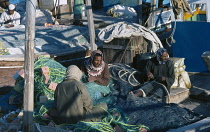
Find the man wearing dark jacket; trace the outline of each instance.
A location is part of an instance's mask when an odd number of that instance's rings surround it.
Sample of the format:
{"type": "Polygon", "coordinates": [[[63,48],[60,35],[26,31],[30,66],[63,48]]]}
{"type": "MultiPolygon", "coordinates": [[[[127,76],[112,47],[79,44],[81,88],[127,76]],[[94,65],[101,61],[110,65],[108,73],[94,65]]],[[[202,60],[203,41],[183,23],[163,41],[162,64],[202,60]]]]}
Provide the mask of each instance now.
{"type": "MultiPolygon", "coordinates": [[[[154,80],[164,85],[167,89],[168,93],[170,93],[170,89],[172,85],[174,82],[175,78],[174,67],[173,63],[169,60],[168,61],[169,56],[167,50],[163,48],[159,48],[156,53],[156,57],[155,57],[148,61],[146,65],[144,70],[144,74],[146,77],[147,81],[150,80],[154,80]]],[[[141,88],[134,93],[138,96],[146,96],[152,93],[150,92],[155,90],[153,89],[149,89],[146,87],[142,88],[141,88]]]]}

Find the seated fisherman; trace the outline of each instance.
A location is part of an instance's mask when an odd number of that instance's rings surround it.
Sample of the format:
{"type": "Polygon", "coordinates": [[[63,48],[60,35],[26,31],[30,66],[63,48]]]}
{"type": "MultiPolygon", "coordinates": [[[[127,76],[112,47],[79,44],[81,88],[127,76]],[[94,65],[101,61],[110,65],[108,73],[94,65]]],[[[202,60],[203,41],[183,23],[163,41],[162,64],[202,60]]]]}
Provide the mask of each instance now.
{"type": "MultiPolygon", "coordinates": [[[[160,83],[164,85],[167,89],[168,93],[170,93],[170,89],[172,85],[174,82],[175,78],[174,67],[173,63],[169,60],[168,61],[169,56],[167,50],[163,48],[159,48],[156,53],[156,57],[155,57],[148,61],[145,67],[144,71],[144,75],[145,75],[147,80],[155,80],[160,83]]],[[[147,96],[154,89],[147,89],[147,87],[142,88],[144,89],[141,88],[135,91],[134,93],[138,96],[147,96]]]]}
{"type": "Polygon", "coordinates": [[[67,68],[66,78],[62,83],[58,84],[57,88],[56,88],[54,96],[55,98],[55,104],[57,111],[57,116],[60,123],[65,123],[74,124],[80,121],[99,121],[99,119],[105,115],[105,111],[103,110],[107,110],[107,105],[103,103],[96,105],[98,106],[93,107],[91,99],[89,94],[85,86],[80,80],[82,76],[82,73],[79,68],[75,65],[72,65],[67,68]]]}
{"type": "Polygon", "coordinates": [[[92,51],[92,53],[89,59],[84,61],[84,65],[82,68],[82,70],[86,76],[88,82],[92,84],[86,84],[87,89],[91,95],[91,97],[97,99],[108,94],[109,94],[110,90],[108,86],[110,79],[110,75],[108,67],[108,64],[104,62],[103,57],[103,55],[101,51],[99,50],[94,50],[96,51],[92,51]],[[87,85],[91,85],[92,86],[87,86],[87,85]]]}
{"type": "Polygon", "coordinates": [[[94,51],[93,51],[90,58],[84,62],[85,64],[84,73],[85,71],[85,73],[88,77],[88,81],[90,82],[94,82],[100,85],[108,86],[106,85],[108,85],[110,80],[110,76],[108,68],[108,65],[104,62],[103,57],[103,55],[101,51],[100,50],[96,50],[94,51]]]}
{"type": "Polygon", "coordinates": [[[20,25],[20,19],[21,17],[19,13],[15,11],[15,6],[14,4],[10,4],[8,7],[8,11],[3,12],[1,15],[0,20],[0,24],[2,25],[1,29],[2,27],[4,28],[8,28],[15,27],[20,25]]]}

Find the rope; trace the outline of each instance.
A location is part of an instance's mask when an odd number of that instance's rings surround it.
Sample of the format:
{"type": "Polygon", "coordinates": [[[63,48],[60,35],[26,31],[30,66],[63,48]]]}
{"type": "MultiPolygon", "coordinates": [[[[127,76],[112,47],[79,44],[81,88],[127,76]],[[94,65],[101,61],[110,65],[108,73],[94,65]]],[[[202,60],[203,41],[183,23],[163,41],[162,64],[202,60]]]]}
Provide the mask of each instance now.
{"type": "Polygon", "coordinates": [[[168,90],[165,86],[166,85],[162,85],[164,84],[158,82],[155,80],[152,81],[148,83],[150,83],[154,82],[162,86],[166,92],[168,97],[168,103],[170,103],[170,94],[168,90]]]}
{"type": "MultiPolygon", "coordinates": [[[[137,71],[133,68],[128,65],[124,64],[126,66],[134,70],[134,71],[131,72],[128,70],[119,66],[112,64],[108,64],[110,70],[111,67],[116,67],[120,69],[118,72],[118,75],[121,80],[125,82],[127,82],[133,86],[137,86],[141,84],[135,79],[134,74],[134,73],[138,73],[138,71],[137,71]],[[127,74],[129,74],[128,79],[128,81],[122,78],[122,77],[126,75],[127,74]],[[131,79],[132,77],[137,84],[133,84],[131,81],[131,79]],[[124,72],[121,76],[121,71],[122,73],[124,70],[124,72]]],[[[118,79],[114,77],[111,75],[112,78],[116,80],[118,80],[118,79]]]]}
{"type": "Polygon", "coordinates": [[[145,27],[150,18],[153,13],[150,13],[149,16],[146,21],[144,25],[145,27]]]}
{"type": "Polygon", "coordinates": [[[173,35],[174,35],[176,29],[176,19],[175,19],[175,24],[174,24],[174,27],[173,30],[170,36],[168,38],[166,38],[166,42],[170,48],[172,43],[175,43],[176,41],[174,40],[173,35]],[[168,40],[169,38],[171,38],[171,42],[169,43],[168,40]],[[171,43],[171,44],[170,44],[171,43]]]}
{"type": "Polygon", "coordinates": [[[129,76],[128,78],[128,82],[133,86],[137,86],[141,84],[136,80],[136,78],[134,77],[134,73],[137,73],[139,71],[133,71],[129,76]],[[137,82],[139,83],[137,85],[133,84],[130,80],[132,80],[129,78],[133,77],[133,79],[137,82]]]}
{"type": "MultiPolygon", "coordinates": [[[[173,30],[170,36],[168,38],[166,38],[166,42],[170,48],[172,43],[175,43],[176,41],[174,40],[173,35],[174,35],[176,29],[176,20],[174,16],[174,21],[175,21],[174,27],[173,30]],[[169,38],[171,38],[171,42],[169,43],[168,41],[169,38]],[[171,44],[170,43],[171,43],[171,44]]],[[[172,6],[172,10],[174,7],[171,5],[172,6]]],[[[170,0],[171,1],[171,0],[170,0]]]]}
{"type": "Polygon", "coordinates": [[[139,132],[140,128],[144,128],[149,130],[149,128],[143,125],[132,125],[124,123],[121,121],[120,120],[122,119],[122,115],[120,111],[118,109],[114,108],[107,111],[106,111],[108,114],[108,116],[104,118],[103,118],[101,122],[87,122],[81,121],[75,125],[76,128],[72,131],[77,132],[89,132],[93,130],[101,132],[115,132],[111,124],[120,126],[122,129],[126,131],[139,132]],[[115,112],[119,113],[117,117],[116,115],[117,119],[116,117],[115,119],[111,113],[117,111],[115,112]]]}

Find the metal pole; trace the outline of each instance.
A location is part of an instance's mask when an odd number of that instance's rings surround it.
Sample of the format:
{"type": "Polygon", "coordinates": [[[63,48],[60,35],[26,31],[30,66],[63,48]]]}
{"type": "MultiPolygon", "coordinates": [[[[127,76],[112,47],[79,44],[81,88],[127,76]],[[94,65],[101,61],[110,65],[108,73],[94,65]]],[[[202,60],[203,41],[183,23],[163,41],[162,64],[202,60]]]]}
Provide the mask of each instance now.
{"type": "Polygon", "coordinates": [[[151,0],[151,15],[148,22],[148,28],[152,28],[151,27],[153,28],[155,26],[154,23],[154,19],[155,15],[154,11],[156,8],[156,0],[151,0]]]}
{"type": "Polygon", "coordinates": [[[23,106],[24,111],[23,118],[23,131],[26,132],[33,132],[33,119],[34,101],[34,47],[35,29],[35,18],[36,4],[36,0],[27,0],[26,3],[26,20],[25,37],[26,41],[25,42],[25,53],[24,74],[25,78],[24,89],[24,102],[23,106]]]}
{"type": "Polygon", "coordinates": [[[91,49],[92,51],[97,49],[97,45],[95,43],[95,33],[94,24],[92,10],[91,0],[86,0],[86,8],[88,23],[89,33],[90,37],[90,41],[91,49]]]}

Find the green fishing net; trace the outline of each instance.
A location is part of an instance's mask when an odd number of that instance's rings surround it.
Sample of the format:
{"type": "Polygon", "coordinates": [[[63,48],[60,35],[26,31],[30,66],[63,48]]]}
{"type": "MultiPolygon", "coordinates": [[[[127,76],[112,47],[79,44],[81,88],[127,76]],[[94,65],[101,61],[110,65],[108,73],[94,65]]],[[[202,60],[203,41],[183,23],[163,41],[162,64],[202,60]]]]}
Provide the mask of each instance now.
{"type": "MultiPolygon", "coordinates": [[[[43,116],[48,110],[54,107],[54,90],[49,89],[49,87],[52,82],[56,84],[61,83],[65,77],[66,75],[66,68],[59,63],[54,60],[53,59],[41,56],[34,61],[34,103],[35,108],[34,109],[34,118],[35,120],[40,119],[39,117],[43,116]],[[49,79],[46,83],[45,81],[45,77],[42,72],[42,67],[46,67],[46,65],[49,69],[49,73],[48,74],[49,79]],[[46,97],[46,101],[40,102],[40,96],[42,96],[46,97]]],[[[17,92],[22,93],[24,88],[24,78],[23,78],[19,76],[16,81],[15,87],[14,88],[17,92]]]]}
{"type": "Polygon", "coordinates": [[[107,112],[107,116],[103,118],[102,119],[100,122],[87,122],[81,121],[76,124],[69,125],[68,124],[59,126],[63,129],[67,130],[71,130],[74,132],[116,132],[115,127],[118,126],[122,129],[123,132],[140,132],[144,129],[141,128],[147,129],[145,130],[149,131],[149,128],[143,125],[132,125],[126,124],[129,119],[127,118],[125,114],[121,109],[117,108],[109,108],[107,112]]]}

